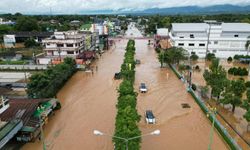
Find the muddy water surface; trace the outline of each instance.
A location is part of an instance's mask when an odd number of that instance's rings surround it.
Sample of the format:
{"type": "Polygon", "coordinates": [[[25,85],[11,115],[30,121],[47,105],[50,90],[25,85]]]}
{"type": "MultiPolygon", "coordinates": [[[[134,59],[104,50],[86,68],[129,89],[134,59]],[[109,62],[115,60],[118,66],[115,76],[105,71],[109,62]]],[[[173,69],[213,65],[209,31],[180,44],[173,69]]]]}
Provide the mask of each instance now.
{"type": "MultiPolygon", "coordinates": [[[[123,62],[124,50],[128,41],[124,40],[116,43],[116,47],[112,50],[107,51],[94,65],[98,65],[98,71],[95,70],[94,74],[82,72],[77,72],[62,89],[58,94],[58,98],[61,102],[63,108],[54,115],[45,127],[45,141],[48,149],[59,150],[109,150],[113,149],[111,137],[102,136],[98,137],[93,135],[93,130],[97,129],[112,135],[114,130],[116,110],[117,94],[116,88],[120,85],[120,81],[113,80],[114,73],[119,72],[121,63],[123,62]]],[[[37,141],[36,143],[32,143],[26,144],[23,148],[23,150],[41,150],[42,148],[41,142],[37,141]]]]}
{"type": "MultiPolygon", "coordinates": [[[[127,41],[123,40],[117,43],[114,49],[107,52],[93,65],[98,65],[98,71],[95,70],[94,74],[81,72],[75,74],[58,94],[58,97],[62,104],[62,109],[52,116],[45,128],[45,141],[47,149],[60,150],[113,150],[111,138],[103,136],[97,137],[92,134],[93,130],[98,129],[104,132],[112,135],[114,130],[116,110],[115,106],[117,101],[117,93],[116,89],[121,82],[113,80],[114,73],[120,71],[120,66],[123,60],[124,51],[127,41]]],[[[157,129],[161,130],[160,136],[149,136],[142,139],[142,150],[164,150],[168,149],[173,150],[185,149],[190,150],[206,150],[209,142],[209,135],[211,124],[189,94],[185,91],[185,87],[169,69],[161,69],[154,51],[152,48],[147,46],[147,40],[136,40],[136,57],[141,60],[142,64],[137,66],[136,71],[136,79],[135,86],[137,91],[140,82],[144,82],[148,85],[149,93],[138,95],[138,112],[142,115],[142,119],[139,125],[143,133],[147,133],[157,129]],[[146,109],[152,109],[156,117],[157,121],[157,125],[146,125],[143,115],[146,109]],[[182,103],[187,103],[192,107],[184,110],[181,106],[182,103]]],[[[215,133],[212,148],[218,150],[228,149],[226,145],[217,133],[215,133]]],[[[37,141],[38,142],[26,144],[23,148],[25,150],[39,150],[43,148],[41,142],[37,141]]]]}
{"type": "MultiPolygon", "coordinates": [[[[136,81],[135,88],[138,89],[140,82],[145,82],[149,89],[148,93],[138,95],[138,103],[137,105],[139,113],[142,115],[142,119],[139,125],[143,133],[148,133],[156,129],[160,129],[162,133],[158,136],[150,136],[143,138],[142,145],[142,150],[164,150],[168,149],[173,150],[179,150],[183,149],[188,150],[204,150],[208,148],[211,124],[201,110],[192,97],[185,90],[186,88],[182,82],[174,75],[170,69],[166,68],[160,69],[160,66],[153,48],[147,46],[147,40],[136,40],[136,58],[141,60],[141,64],[136,67],[136,81]],[[147,125],[145,122],[144,111],[151,108],[156,118],[156,125],[147,125]],[[187,103],[192,107],[185,109],[180,105],[183,103],[187,103]]],[[[214,141],[212,145],[212,149],[219,150],[228,149],[227,146],[219,135],[215,132],[214,137],[214,141]]]]}

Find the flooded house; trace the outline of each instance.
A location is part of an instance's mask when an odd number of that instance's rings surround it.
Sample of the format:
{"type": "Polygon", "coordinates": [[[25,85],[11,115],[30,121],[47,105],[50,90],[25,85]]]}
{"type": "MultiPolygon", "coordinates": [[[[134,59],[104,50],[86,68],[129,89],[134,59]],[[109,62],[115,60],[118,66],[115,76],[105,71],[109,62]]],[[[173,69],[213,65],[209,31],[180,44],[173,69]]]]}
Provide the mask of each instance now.
{"type": "Polygon", "coordinates": [[[53,111],[59,108],[60,104],[57,99],[10,99],[3,97],[1,97],[0,112],[0,120],[1,118],[0,127],[0,149],[4,147],[5,144],[13,138],[20,142],[31,142],[35,141],[39,137],[41,133],[41,129],[44,124],[48,123],[48,119],[51,113],[53,115],[53,111]]]}

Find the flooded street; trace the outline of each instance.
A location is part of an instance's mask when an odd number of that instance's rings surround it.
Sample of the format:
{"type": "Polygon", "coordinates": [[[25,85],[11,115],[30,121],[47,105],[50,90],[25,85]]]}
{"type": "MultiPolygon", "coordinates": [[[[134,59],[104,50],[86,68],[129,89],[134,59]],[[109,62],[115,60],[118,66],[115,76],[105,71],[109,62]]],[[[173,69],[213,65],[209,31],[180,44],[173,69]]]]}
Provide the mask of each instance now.
{"type": "MultiPolygon", "coordinates": [[[[53,150],[113,150],[112,139],[106,136],[98,136],[93,135],[93,130],[97,129],[106,133],[112,135],[115,127],[116,106],[118,94],[116,90],[121,81],[113,80],[114,73],[119,72],[121,63],[123,62],[124,50],[127,44],[127,40],[116,41],[115,47],[104,54],[93,66],[98,66],[98,70],[95,70],[94,74],[83,72],[77,72],[67,83],[58,94],[58,99],[61,101],[62,109],[52,116],[45,128],[45,142],[48,150],[53,150]]],[[[142,138],[142,150],[178,150],[182,149],[189,150],[205,150],[208,148],[211,123],[206,117],[190,95],[185,90],[184,84],[173,74],[171,70],[165,68],[161,70],[155,51],[147,45],[148,40],[142,39],[136,41],[136,58],[141,60],[141,64],[136,67],[136,74],[135,89],[138,90],[139,82],[145,82],[149,89],[148,93],[144,94],[138,94],[138,100],[137,107],[139,112],[142,116],[139,126],[143,134],[148,133],[156,129],[160,129],[162,133],[158,136],[150,136],[142,138]],[[156,125],[146,125],[145,120],[144,113],[146,109],[151,109],[156,117],[156,125]],[[188,103],[192,108],[182,108],[182,103],[188,103]]],[[[215,131],[212,149],[219,150],[229,149],[220,136],[215,131]]],[[[26,150],[38,150],[42,149],[42,145],[40,141],[27,144],[21,149],[26,150]]]]}
{"type": "MultiPolygon", "coordinates": [[[[118,43],[117,41],[115,50],[110,50],[103,54],[101,58],[97,61],[98,71],[95,70],[94,74],[83,72],[77,72],[62,89],[58,94],[58,99],[61,101],[62,109],[56,113],[45,127],[45,138],[47,149],[60,150],[78,150],[82,149],[91,150],[112,150],[112,141],[110,137],[104,137],[106,136],[98,137],[93,134],[93,130],[97,129],[112,135],[114,130],[115,122],[117,95],[116,89],[119,85],[120,81],[113,80],[114,73],[119,72],[121,63],[123,62],[124,50],[128,40],[124,40],[118,43]]],[[[42,150],[42,144],[38,141],[35,143],[26,144],[23,148],[23,150],[42,150]]]]}
{"type": "MultiPolygon", "coordinates": [[[[136,40],[136,58],[141,60],[141,64],[136,67],[136,83],[135,88],[138,89],[140,82],[145,82],[148,87],[148,93],[138,95],[138,102],[137,104],[139,113],[143,116],[139,126],[143,133],[148,133],[156,129],[160,129],[162,133],[158,136],[149,136],[142,139],[142,150],[164,150],[168,149],[175,150],[183,149],[190,150],[204,150],[208,148],[211,124],[194,100],[185,90],[185,86],[174,74],[171,70],[165,68],[161,69],[156,54],[153,49],[147,45],[148,40],[136,40]],[[156,125],[147,125],[145,122],[144,111],[151,108],[156,118],[156,125]],[[188,103],[192,108],[182,108],[182,103],[188,103]]],[[[221,150],[228,148],[222,139],[218,134],[214,134],[214,141],[211,149],[221,150]]]]}

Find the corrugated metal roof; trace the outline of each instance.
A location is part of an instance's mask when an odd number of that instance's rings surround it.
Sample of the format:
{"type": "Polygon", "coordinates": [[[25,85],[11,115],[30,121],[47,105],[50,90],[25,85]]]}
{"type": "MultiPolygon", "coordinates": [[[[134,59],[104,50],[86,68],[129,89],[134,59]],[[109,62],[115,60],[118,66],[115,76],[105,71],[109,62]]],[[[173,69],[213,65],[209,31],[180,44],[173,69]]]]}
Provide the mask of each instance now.
{"type": "MultiPolygon", "coordinates": [[[[206,31],[209,27],[209,25],[205,23],[172,23],[172,28],[173,32],[206,32],[206,31]]],[[[227,32],[250,32],[250,24],[246,23],[222,23],[221,28],[222,26],[222,31],[227,32]]]]}
{"type": "Polygon", "coordinates": [[[43,102],[45,102],[49,100],[50,99],[34,99],[36,100],[30,99],[10,99],[9,101],[10,107],[5,111],[1,114],[0,115],[1,120],[6,121],[10,121],[15,118],[18,111],[21,110],[25,110],[24,114],[22,115],[21,119],[23,122],[25,126],[37,127],[36,126],[36,125],[39,121],[39,118],[34,117],[34,113],[37,109],[38,106],[43,102]]]}
{"type": "Polygon", "coordinates": [[[188,31],[195,32],[205,32],[209,27],[209,25],[205,23],[172,23],[172,30],[175,32],[190,32],[188,31]]]}
{"type": "Polygon", "coordinates": [[[222,31],[235,32],[250,32],[250,24],[246,23],[222,23],[222,31]]]}

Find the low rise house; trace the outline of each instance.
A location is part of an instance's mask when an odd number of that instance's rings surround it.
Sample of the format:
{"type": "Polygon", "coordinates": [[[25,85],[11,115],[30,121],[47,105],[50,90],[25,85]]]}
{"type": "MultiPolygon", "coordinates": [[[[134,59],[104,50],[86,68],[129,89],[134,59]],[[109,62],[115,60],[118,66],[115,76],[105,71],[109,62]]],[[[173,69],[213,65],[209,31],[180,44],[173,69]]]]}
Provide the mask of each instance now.
{"type": "Polygon", "coordinates": [[[2,124],[0,128],[0,148],[3,148],[6,143],[11,139],[15,137],[17,141],[26,142],[30,142],[36,140],[39,136],[41,132],[41,126],[46,123],[48,122],[48,118],[51,113],[58,108],[59,104],[58,100],[54,99],[13,99],[3,98],[2,96],[1,101],[0,116],[2,124]]]}
{"type": "Polygon", "coordinates": [[[18,32],[13,31],[9,32],[10,33],[4,35],[3,38],[4,40],[4,44],[6,48],[15,48],[19,46],[18,43],[23,43],[28,39],[32,38],[35,39],[36,42],[41,43],[42,41],[42,39],[50,37],[53,33],[54,32],[24,32],[26,31],[18,32]]]}
{"type": "Polygon", "coordinates": [[[222,58],[226,58],[230,56],[234,56],[235,54],[244,55],[248,53],[245,45],[250,35],[250,24],[246,23],[222,23],[214,21],[207,21],[204,23],[173,23],[172,28],[170,34],[171,44],[172,46],[181,47],[185,49],[190,53],[192,52],[197,54],[200,57],[205,57],[206,53],[214,53],[218,57],[222,58]]]}
{"type": "Polygon", "coordinates": [[[76,58],[76,56],[84,50],[85,45],[84,40],[85,42],[85,37],[83,33],[81,33],[78,31],[68,31],[66,32],[54,32],[54,34],[50,37],[42,40],[43,46],[44,44],[44,49],[45,57],[43,56],[37,58],[37,63],[40,64],[51,64],[54,59],[56,59],[57,61],[58,57],[60,62],[61,60],[62,62],[63,58],[68,57],[76,58]]]}
{"type": "Polygon", "coordinates": [[[171,47],[171,44],[169,42],[169,35],[168,28],[158,28],[156,34],[154,36],[154,47],[157,48],[166,49],[171,47]]]}

